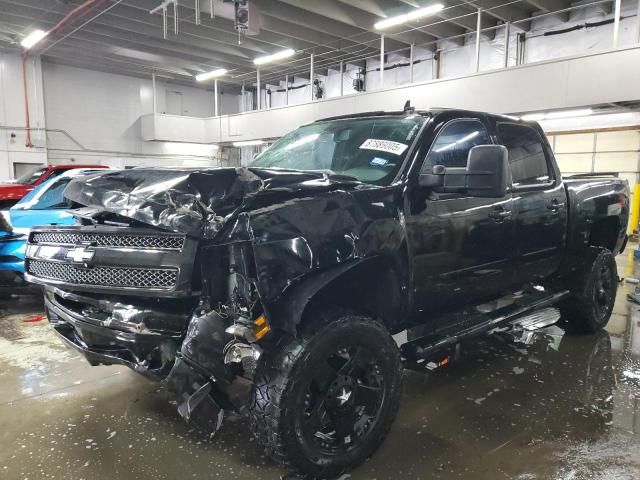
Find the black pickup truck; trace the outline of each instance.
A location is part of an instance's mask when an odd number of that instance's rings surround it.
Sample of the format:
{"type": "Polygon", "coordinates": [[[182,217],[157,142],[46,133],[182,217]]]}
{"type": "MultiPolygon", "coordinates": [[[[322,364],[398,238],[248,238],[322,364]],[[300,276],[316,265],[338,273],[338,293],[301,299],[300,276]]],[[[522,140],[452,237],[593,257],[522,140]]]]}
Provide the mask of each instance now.
{"type": "Polygon", "coordinates": [[[387,434],[399,406],[403,359],[425,360],[464,339],[524,320],[543,323],[556,315],[584,332],[594,332],[607,325],[618,285],[614,256],[624,249],[629,210],[629,185],[612,174],[563,178],[540,126],[510,117],[452,109],[398,112],[377,112],[331,118],[305,125],[279,139],[245,168],[164,169],[144,168],[112,172],[70,183],[64,195],[85,207],[76,211],[77,226],[37,228],[30,232],[26,264],[27,280],[44,286],[48,321],[63,340],[82,352],[91,364],[124,364],[143,374],[163,381],[177,394],[179,411],[185,419],[212,420],[218,427],[224,411],[247,409],[254,433],[274,458],[315,477],[333,476],[369,457],[387,434]],[[239,382],[252,389],[242,403],[233,392],[239,382]],[[399,349],[391,335],[399,333],[404,339],[399,349]]]}

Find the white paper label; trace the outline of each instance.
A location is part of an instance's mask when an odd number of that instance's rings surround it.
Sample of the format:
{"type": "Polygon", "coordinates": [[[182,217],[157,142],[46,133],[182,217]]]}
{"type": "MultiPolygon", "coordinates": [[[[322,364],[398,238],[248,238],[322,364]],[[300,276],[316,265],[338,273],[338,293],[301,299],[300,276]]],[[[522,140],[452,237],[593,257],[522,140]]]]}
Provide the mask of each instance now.
{"type": "Polygon", "coordinates": [[[363,149],[382,151],[390,153],[397,155],[401,155],[408,147],[408,145],[392,141],[387,140],[375,139],[368,139],[358,148],[363,149]]]}

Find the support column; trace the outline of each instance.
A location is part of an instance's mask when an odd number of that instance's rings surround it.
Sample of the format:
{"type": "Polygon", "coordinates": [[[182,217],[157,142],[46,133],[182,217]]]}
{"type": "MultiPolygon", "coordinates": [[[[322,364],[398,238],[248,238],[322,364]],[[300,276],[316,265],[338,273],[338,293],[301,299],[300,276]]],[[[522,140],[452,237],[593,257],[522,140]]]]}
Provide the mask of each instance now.
{"type": "Polygon", "coordinates": [[[410,66],[410,84],[414,84],[414,51],[415,45],[412,43],[410,46],[410,56],[409,60],[410,66]]]}
{"type": "Polygon", "coordinates": [[[311,96],[311,101],[314,101],[314,82],[313,84],[314,78],[314,56],[313,52],[310,56],[310,76],[311,96]]]}
{"type": "Polygon", "coordinates": [[[505,30],[505,34],[504,55],[504,68],[508,68],[509,64],[509,48],[510,26],[511,26],[510,22],[506,22],[504,26],[505,30]]]}
{"type": "Polygon", "coordinates": [[[168,32],[168,27],[167,10],[166,6],[162,8],[163,26],[163,38],[167,40],[168,32]]]}
{"type": "Polygon", "coordinates": [[[258,66],[257,71],[257,111],[261,110],[261,94],[260,75],[260,70],[258,66]]]}
{"type": "Polygon", "coordinates": [[[152,74],[152,93],[153,113],[157,113],[157,99],[156,80],[156,76],[155,72],[153,73],[152,74]]]}
{"type": "Polygon", "coordinates": [[[242,108],[242,112],[240,113],[247,111],[246,106],[247,103],[245,93],[245,83],[243,79],[241,87],[242,108]]]}
{"type": "Polygon", "coordinates": [[[383,33],[380,38],[380,89],[384,89],[384,61],[385,37],[383,33]]]}
{"type": "Polygon", "coordinates": [[[480,55],[481,41],[482,19],[482,9],[478,8],[477,18],[476,41],[475,65],[475,71],[478,72],[480,68],[480,55]]]}
{"type": "Polygon", "coordinates": [[[287,73],[285,76],[285,105],[287,105],[288,107],[289,101],[289,77],[287,73]]]}
{"type": "Polygon", "coordinates": [[[215,95],[214,104],[214,116],[219,116],[219,96],[218,85],[218,81],[216,78],[214,81],[214,97],[215,95]]]}
{"type": "Polygon", "coordinates": [[[344,63],[342,60],[340,63],[340,96],[343,96],[344,92],[344,63]]]}
{"type": "Polygon", "coordinates": [[[179,22],[178,17],[178,5],[177,0],[174,0],[173,4],[174,18],[174,34],[178,36],[178,26],[179,22]]]}
{"type": "Polygon", "coordinates": [[[618,48],[619,40],[620,25],[621,17],[621,4],[622,0],[615,0],[614,24],[613,41],[613,49],[618,48]]]}
{"type": "Polygon", "coordinates": [[[636,18],[637,28],[637,42],[640,43],[640,0],[638,0],[637,14],[636,18]]]}

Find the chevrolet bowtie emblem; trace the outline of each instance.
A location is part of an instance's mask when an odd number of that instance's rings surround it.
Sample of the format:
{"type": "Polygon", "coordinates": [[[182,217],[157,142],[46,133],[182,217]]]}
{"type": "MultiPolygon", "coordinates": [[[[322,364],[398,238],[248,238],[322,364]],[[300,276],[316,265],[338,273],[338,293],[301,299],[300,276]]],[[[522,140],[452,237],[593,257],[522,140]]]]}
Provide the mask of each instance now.
{"type": "Polygon", "coordinates": [[[83,246],[79,246],[71,250],[66,254],[66,258],[71,259],[74,263],[81,264],[85,264],[93,259],[94,255],[95,255],[95,251],[86,249],[88,248],[83,246]]]}

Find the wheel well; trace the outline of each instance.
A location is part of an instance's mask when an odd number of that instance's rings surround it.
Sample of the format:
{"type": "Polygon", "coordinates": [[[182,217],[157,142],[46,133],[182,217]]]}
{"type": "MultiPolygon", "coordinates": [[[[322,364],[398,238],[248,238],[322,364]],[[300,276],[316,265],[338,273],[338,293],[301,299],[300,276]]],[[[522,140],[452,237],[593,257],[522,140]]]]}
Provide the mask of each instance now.
{"type": "Polygon", "coordinates": [[[619,224],[619,219],[616,217],[608,217],[595,223],[592,228],[589,239],[589,245],[594,246],[603,247],[613,252],[616,246],[618,240],[619,224]]]}
{"type": "Polygon", "coordinates": [[[301,324],[312,320],[316,315],[318,311],[323,311],[330,307],[338,307],[350,311],[369,315],[382,321],[392,333],[402,329],[401,325],[405,318],[404,311],[405,305],[403,298],[402,278],[397,267],[381,259],[377,259],[350,270],[325,286],[308,302],[302,314],[301,324]]]}

